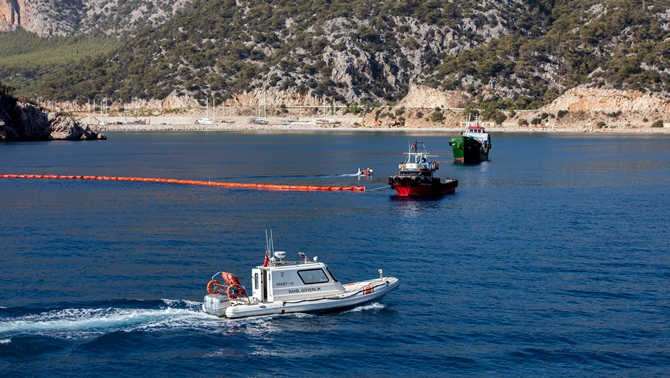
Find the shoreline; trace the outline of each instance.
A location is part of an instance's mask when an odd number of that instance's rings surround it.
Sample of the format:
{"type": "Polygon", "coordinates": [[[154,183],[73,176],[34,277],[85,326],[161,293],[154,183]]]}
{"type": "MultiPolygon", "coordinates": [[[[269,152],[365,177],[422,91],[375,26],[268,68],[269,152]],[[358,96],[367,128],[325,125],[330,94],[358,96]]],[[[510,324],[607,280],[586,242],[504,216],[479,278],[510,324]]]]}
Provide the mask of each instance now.
{"type": "MultiPolygon", "coordinates": [[[[210,125],[192,124],[122,124],[96,125],[88,124],[91,130],[97,132],[133,132],[188,131],[307,131],[311,132],[318,131],[338,131],[349,132],[354,131],[371,132],[460,132],[464,128],[444,127],[379,127],[327,125],[298,125],[276,124],[263,125],[245,124],[214,124],[210,125]]],[[[513,128],[514,127],[486,127],[487,133],[508,132],[531,133],[550,133],[609,134],[670,134],[670,128],[606,128],[602,129],[539,127],[513,128]]]]}

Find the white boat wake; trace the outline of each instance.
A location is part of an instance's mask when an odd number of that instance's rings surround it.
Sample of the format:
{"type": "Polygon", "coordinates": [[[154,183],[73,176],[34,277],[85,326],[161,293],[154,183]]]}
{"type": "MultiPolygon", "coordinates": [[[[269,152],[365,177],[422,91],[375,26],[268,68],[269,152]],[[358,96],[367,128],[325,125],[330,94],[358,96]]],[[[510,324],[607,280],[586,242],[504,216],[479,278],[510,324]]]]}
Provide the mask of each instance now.
{"type": "Polygon", "coordinates": [[[360,312],[362,311],[373,310],[380,310],[385,308],[384,304],[379,303],[375,302],[373,303],[372,303],[356,307],[342,313],[360,312]]]}
{"type": "MultiPolygon", "coordinates": [[[[266,332],[267,322],[278,317],[307,318],[316,316],[311,314],[301,313],[278,315],[272,315],[240,319],[219,319],[206,314],[201,310],[202,302],[163,299],[167,308],[144,309],[136,308],[75,308],[55,310],[6,319],[0,323],[0,345],[12,343],[12,336],[29,334],[72,339],[88,339],[114,332],[152,331],[193,329],[218,332],[229,327],[249,326],[247,332],[253,333],[266,332]]],[[[343,313],[383,309],[384,305],[373,303],[351,309],[343,313]]]]}
{"type": "MultiPolygon", "coordinates": [[[[82,338],[93,337],[117,331],[131,332],[141,330],[145,331],[169,329],[205,328],[210,327],[219,328],[220,324],[211,321],[211,317],[203,313],[200,309],[201,303],[189,301],[163,300],[167,308],[121,308],[117,307],[101,308],[74,308],[54,310],[7,319],[0,323],[0,336],[12,336],[22,334],[50,335],[55,337],[76,338],[82,338]]],[[[11,337],[1,342],[11,342],[11,337]]]]}

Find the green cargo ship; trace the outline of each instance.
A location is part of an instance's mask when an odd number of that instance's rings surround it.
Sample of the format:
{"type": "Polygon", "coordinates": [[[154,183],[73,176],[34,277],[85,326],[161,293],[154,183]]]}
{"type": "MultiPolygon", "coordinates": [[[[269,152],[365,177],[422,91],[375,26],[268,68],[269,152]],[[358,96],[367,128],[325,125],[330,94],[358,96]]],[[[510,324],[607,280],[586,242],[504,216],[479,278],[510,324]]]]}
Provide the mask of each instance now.
{"type": "Polygon", "coordinates": [[[463,163],[477,163],[488,160],[489,152],[491,148],[491,138],[489,134],[485,132],[485,128],[476,121],[474,125],[470,125],[469,117],[466,126],[466,130],[461,132],[460,134],[452,138],[449,144],[452,148],[454,158],[454,162],[463,163]]]}

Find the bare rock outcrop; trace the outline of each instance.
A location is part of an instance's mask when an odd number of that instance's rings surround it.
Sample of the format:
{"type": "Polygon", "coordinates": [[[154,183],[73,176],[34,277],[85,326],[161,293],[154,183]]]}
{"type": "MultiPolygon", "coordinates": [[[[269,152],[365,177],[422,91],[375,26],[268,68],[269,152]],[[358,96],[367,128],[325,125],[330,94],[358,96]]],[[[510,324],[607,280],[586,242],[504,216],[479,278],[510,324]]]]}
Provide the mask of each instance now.
{"type": "Polygon", "coordinates": [[[397,106],[402,106],[410,108],[434,108],[438,107],[447,108],[463,108],[471,100],[471,96],[467,92],[457,91],[443,91],[425,86],[411,84],[408,93],[401,101],[398,102],[397,106]]]}
{"type": "Polygon", "coordinates": [[[30,0],[0,0],[0,31],[9,31],[21,28],[34,33],[42,37],[47,37],[53,35],[67,35],[72,34],[75,29],[77,21],[76,13],[77,9],[75,5],[68,2],[61,2],[30,0]]]}
{"type": "Polygon", "coordinates": [[[160,110],[184,108],[200,107],[200,105],[196,99],[188,95],[182,96],[171,95],[162,100],[136,100],[122,105],[127,109],[143,109],[160,110]]]}
{"type": "Polygon", "coordinates": [[[12,30],[17,27],[19,23],[20,17],[16,0],[0,0],[0,31],[5,31],[12,30]]]}
{"type": "Polygon", "coordinates": [[[57,140],[93,140],[98,139],[102,140],[106,139],[106,135],[94,132],[88,126],[84,128],[77,122],[68,117],[56,116],[55,113],[50,113],[48,118],[54,118],[50,123],[51,132],[50,135],[50,139],[57,140]]]}
{"type": "Polygon", "coordinates": [[[542,108],[544,111],[556,111],[560,110],[577,111],[628,112],[635,111],[639,112],[660,111],[670,111],[670,102],[664,96],[657,94],[644,93],[639,91],[629,91],[610,89],[580,88],[574,88],[569,90],[550,104],[542,108]]]}
{"type": "Polygon", "coordinates": [[[656,121],[667,122],[670,118],[670,103],[666,94],[660,93],[646,93],[639,91],[633,91],[577,87],[569,90],[551,103],[537,110],[516,111],[502,124],[502,128],[539,131],[603,132],[639,132],[643,130],[651,130],[655,132],[666,132],[666,128],[651,127],[656,121]]]}
{"type": "Polygon", "coordinates": [[[52,140],[56,139],[65,140],[81,140],[106,139],[106,135],[93,132],[88,127],[84,128],[77,122],[68,117],[58,116],[57,113],[46,113],[36,106],[29,103],[22,103],[13,98],[8,96],[0,95],[0,141],[21,141],[52,140]]]}
{"type": "Polygon", "coordinates": [[[321,106],[329,104],[322,99],[316,98],[308,94],[300,94],[293,91],[283,91],[276,88],[270,88],[265,91],[261,89],[255,89],[249,92],[238,94],[226,101],[226,105],[233,106],[261,106],[266,105],[271,106],[284,105],[321,106]]]}
{"type": "Polygon", "coordinates": [[[78,33],[88,33],[94,30],[100,31],[108,35],[117,35],[125,31],[141,29],[144,25],[154,25],[162,23],[191,0],[142,0],[130,2],[118,2],[114,0],[51,1],[35,0],[0,0],[0,32],[9,31],[19,28],[35,33],[41,37],[72,35],[78,33]]]}

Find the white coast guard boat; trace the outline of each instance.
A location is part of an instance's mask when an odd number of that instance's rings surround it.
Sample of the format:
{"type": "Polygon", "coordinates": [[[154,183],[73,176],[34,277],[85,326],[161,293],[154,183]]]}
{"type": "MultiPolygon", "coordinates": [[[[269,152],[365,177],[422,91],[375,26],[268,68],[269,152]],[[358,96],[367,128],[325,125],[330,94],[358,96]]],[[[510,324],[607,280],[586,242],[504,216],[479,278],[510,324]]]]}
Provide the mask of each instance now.
{"type": "Polygon", "coordinates": [[[379,278],[345,284],[339,283],[326,264],[319,262],[316,256],[311,262],[304,253],[300,252],[301,261],[285,261],[286,252],[274,250],[271,233],[269,239],[266,235],[266,254],[264,264],[252,269],[252,295],[248,296],[246,289],[234,275],[222,271],[214,275],[207,285],[208,294],[204,298],[203,309],[205,313],[220,317],[233,318],[301,312],[328,311],[350,308],[377,299],[398,288],[399,282],[397,278],[383,276],[383,271],[379,269],[379,278]]]}

